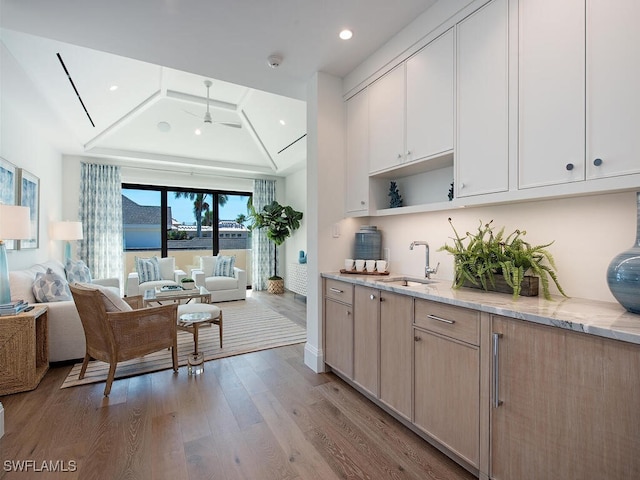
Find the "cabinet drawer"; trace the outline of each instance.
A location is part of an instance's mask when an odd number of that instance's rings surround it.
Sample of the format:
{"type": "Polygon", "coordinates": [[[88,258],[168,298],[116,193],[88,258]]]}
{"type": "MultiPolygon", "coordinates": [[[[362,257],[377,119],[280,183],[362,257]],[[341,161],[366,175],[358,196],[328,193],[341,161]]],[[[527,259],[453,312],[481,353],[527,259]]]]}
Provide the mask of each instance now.
{"type": "Polygon", "coordinates": [[[331,279],[325,279],[325,289],[324,293],[326,298],[328,298],[342,302],[351,306],[353,302],[353,285],[348,283],[331,279]]]}
{"type": "Polygon", "coordinates": [[[476,311],[464,308],[439,303],[416,299],[415,306],[414,324],[417,326],[433,332],[441,334],[475,345],[479,345],[479,319],[480,313],[476,311]]]}

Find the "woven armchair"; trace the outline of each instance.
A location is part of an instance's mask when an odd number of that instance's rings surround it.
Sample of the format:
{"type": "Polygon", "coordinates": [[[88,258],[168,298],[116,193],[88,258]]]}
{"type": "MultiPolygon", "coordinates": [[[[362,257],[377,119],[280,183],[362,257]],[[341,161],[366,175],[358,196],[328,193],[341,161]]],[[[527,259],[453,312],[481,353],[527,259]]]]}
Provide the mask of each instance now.
{"type": "Polygon", "coordinates": [[[93,358],[110,364],[104,392],[105,397],[109,395],[118,362],[132,359],[167,348],[172,349],[173,370],[178,372],[177,349],[177,304],[172,304],[149,308],[134,310],[124,301],[118,297],[113,298],[108,292],[103,289],[75,283],[69,286],[83,326],[86,339],[86,352],[79,377],[84,378],[89,360],[93,358]]]}

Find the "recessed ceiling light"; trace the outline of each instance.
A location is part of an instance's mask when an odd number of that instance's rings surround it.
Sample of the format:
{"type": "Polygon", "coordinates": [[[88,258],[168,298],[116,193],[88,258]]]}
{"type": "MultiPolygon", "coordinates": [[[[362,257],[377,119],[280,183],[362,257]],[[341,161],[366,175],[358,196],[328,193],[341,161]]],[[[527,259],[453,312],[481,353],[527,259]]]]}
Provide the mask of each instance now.
{"type": "Polygon", "coordinates": [[[279,123],[284,126],[286,123],[284,120],[280,120],[279,123]]]}
{"type": "Polygon", "coordinates": [[[171,130],[171,126],[168,122],[162,121],[157,124],[157,126],[158,130],[164,133],[168,132],[171,130]]]}
{"type": "Polygon", "coordinates": [[[194,135],[201,135],[202,131],[198,128],[197,128],[194,133],[196,134],[194,135]]]}
{"type": "Polygon", "coordinates": [[[348,29],[344,29],[339,33],[339,37],[344,40],[348,40],[352,38],[353,34],[353,32],[352,31],[348,29]]]}
{"type": "Polygon", "coordinates": [[[118,89],[118,85],[111,85],[109,88],[110,91],[116,91],[118,89]]]}

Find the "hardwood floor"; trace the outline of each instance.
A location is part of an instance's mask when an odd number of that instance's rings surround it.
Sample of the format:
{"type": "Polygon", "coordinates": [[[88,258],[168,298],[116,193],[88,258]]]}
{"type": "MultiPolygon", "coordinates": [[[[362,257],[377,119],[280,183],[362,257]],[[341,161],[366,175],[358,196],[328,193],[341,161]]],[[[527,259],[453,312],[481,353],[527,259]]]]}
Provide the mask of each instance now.
{"type": "MultiPolygon", "coordinates": [[[[208,362],[204,374],[189,377],[183,367],[177,375],[170,370],[115,381],[109,398],[103,397],[103,383],[59,390],[71,366],[59,366],[51,369],[35,391],[1,397],[5,410],[5,435],[0,440],[1,478],[121,479],[247,479],[251,480],[288,479],[468,479],[475,478],[332,374],[315,374],[303,364],[303,345],[299,344],[208,362]],[[32,461],[29,471],[16,473],[17,461],[32,461]]],[[[298,312],[300,299],[281,297],[283,310],[298,312]]]]}

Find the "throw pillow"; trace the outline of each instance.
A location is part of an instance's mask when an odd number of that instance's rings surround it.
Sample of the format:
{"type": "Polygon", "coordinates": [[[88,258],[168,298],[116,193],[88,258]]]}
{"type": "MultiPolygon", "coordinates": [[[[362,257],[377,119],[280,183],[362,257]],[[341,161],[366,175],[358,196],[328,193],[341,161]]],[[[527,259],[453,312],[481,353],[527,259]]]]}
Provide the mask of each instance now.
{"type": "Polygon", "coordinates": [[[103,303],[107,312],[114,312],[131,311],[132,307],[115,292],[112,288],[103,286],[102,285],[81,283],[74,283],[73,287],[91,290],[97,290],[101,291],[103,295],[102,298],[103,303]]]}
{"type": "Polygon", "coordinates": [[[156,257],[159,265],[160,273],[161,280],[174,280],[175,272],[175,257],[168,257],[160,258],[156,257]]]}
{"type": "Polygon", "coordinates": [[[217,256],[200,256],[200,270],[204,272],[204,277],[209,277],[214,276],[215,268],[217,260],[217,256]]]}
{"type": "Polygon", "coordinates": [[[219,276],[234,277],[235,256],[229,256],[219,255],[215,267],[214,276],[219,276]]]}
{"type": "Polygon", "coordinates": [[[136,269],[139,278],[139,282],[142,283],[161,280],[160,269],[158,259],[156,256],[149,258],[145,258],[135,257],[135,261],[136,269]]]}
{"type": "Polygon", "coordinates": [[[33,292],[37,302],[43,303],[48,302],[68,301],[73,299],[66,279],[57,274],[49,267],[45,273],[37,272],[33,286],[33,292]]]}
{"type": "Polygon", "coordinates": [[[90,271],[86,264],[81,260],[74,261],[70,259],[68,259],[65,266],[65,272],[68,283],[80,282],[91,283],[92,281],[90,271]]]}

